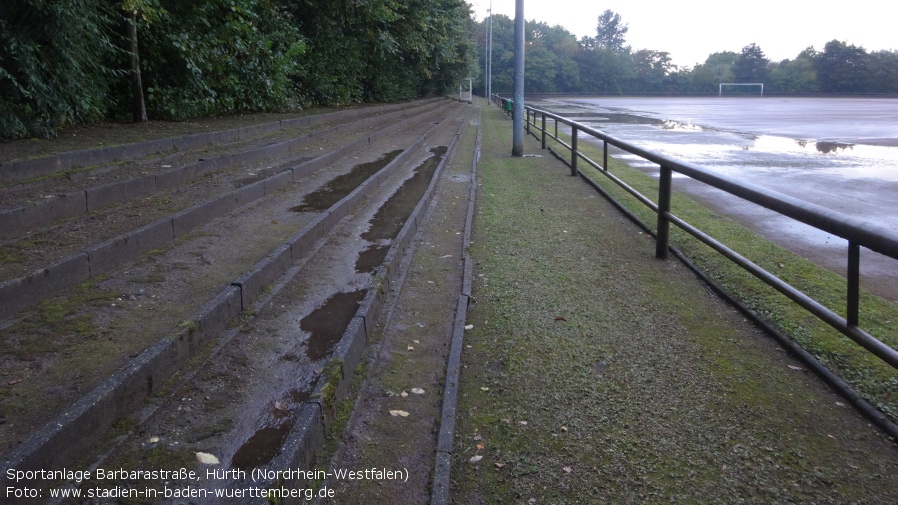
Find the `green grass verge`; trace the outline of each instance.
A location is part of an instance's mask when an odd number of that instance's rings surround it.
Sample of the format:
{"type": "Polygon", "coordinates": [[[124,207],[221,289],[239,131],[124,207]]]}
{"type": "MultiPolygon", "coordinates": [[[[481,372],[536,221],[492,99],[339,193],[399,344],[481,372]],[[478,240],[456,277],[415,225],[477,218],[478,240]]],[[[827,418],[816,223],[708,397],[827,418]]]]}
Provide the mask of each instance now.
{"type": "MultiPolygon", "coordinates": [[[[738,314],[716,301],[679,262],[654,260],[654,243],[554,160],[510,158],[510,121],[491,107],[483,115],[483,148],[479,172],[478,207],[470,252],[475,263],[474,303],[467,316],[474,328],[466,332],[453,458],[452,503],[889,503],[898,498],[898,483],[886,476],[898,469],[894,449],[815,377],[795,367],[796,362],[738,314]]],[[[800,312],[797,321],[809,338],[816,336],[809,316],[800,312]]],[[[753,303],[771,303],[770,310],[782,310],[783,299],[777,295],[775,303],[757,295],[753,303]]],[[[655,183],[633,170],[633,185],[655,183]]],[[[679,196],[673,204],[679,216],[684,203],[679,196]]],[[[711,275],[733,283],[724,270],[711,275]]],[[[525,151],[536,152],[532,139],[525,151]]]]}
{"type": "MultiPolygon", "coordinates": [[[[898,371],[870,353],[833,328],[687,233],[671,225],[671,245],[679,249],[714,281],[789,336],[853,386],[866,399],[894,420],[898,420],[898,371]]],[[[845,318],[846,279],[781,247],[676,191],[672,196],[671,212],[816,300],[845,318]]],[[[898,348],[898,305],[862,290],[860,305],[860,327],[891,347],[898,348]]],[[[600,172],[581,161],[577,167],[598,184],[651,229],[655,228],[656,214],[600,172]]],[[[621,161],[609,156],[609,171],[630,186],[657,202],[658,181],[621,161]]],[[[590,159],[602,161],[602,149],[582,142],[578,146],[590,159]]],[[[548,145],[563,153],[563,146],[549,139],[548,145]]]]}

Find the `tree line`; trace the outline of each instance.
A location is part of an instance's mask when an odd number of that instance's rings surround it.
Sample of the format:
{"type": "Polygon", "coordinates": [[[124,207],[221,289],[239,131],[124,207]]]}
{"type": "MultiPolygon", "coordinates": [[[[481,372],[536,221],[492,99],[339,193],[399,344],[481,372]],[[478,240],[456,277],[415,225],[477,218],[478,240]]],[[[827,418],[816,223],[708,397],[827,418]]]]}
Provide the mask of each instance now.
{"type": "MultiPolygon", "coordinates": [[[[579,38],[564,28],[536,21],[527,21],[525,31],[525,90],[529,93],[572,92],[610,94],[641,93],[668,94],[717,94],[719,82],[764,82],[766,93],[813,94],[820,93],[861,94],[898,93],[898,51],[869,51],[843,41],[831,40],[819,51],[810,46],[794,58],[775,62],[769,60],[757,44],[749,44],[739,52],[726,51],[710,54],[704,63],[681,69],[673,64],[668,52],[648,49],[635,50],[625,42],[628,27],[617,13],[607,10],[597,18],[596,36],[579,38]]],[[[492,91],[502,93],[513,93],[513,19],[503,15],[494,15],[492,21],[492,91]]],[[[475,91],[483,93],[484,60],[489,28],[487,18],[476,27],[479,59],[475,91]]]]}
{"type": "Polygon", "coordinates": [[[16,0],[0,2],[0,138],[54,135],[60,126],[105,118],[174,119],[241,112],[293,110],[308,106],[393,101],[444,93],[455,88],[471,67],[474,59],[474,23],[468,3],[460,0],[16,0]]]}

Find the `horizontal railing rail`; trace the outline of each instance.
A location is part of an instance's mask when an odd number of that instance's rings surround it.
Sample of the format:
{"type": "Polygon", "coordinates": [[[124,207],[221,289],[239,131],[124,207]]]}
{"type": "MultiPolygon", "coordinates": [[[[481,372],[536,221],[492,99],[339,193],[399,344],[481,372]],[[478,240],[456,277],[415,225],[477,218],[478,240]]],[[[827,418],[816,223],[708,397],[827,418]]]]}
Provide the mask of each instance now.
{"type": "MultiPolygon", "coordinates": [[[[657,214],[656,241],[656,258],[667,259],[669,248],[669,227],[672,223],[732,261],[801,306],[893,367],[898,369],[898,351],[859,327],[860,297],[860,248],[863,247],[894,259],[898,259],[898,233],[888,228],[856,218],[728,176],[712,172],[703,167],[645,149],[554,113],[525,105],[525,127],[527,132],[541,140],[542,148],[546,149],[546,141],[549,137],[569,151],[571,175],[578,175],[578,160],[582,160],[603,174],[657,214]],[[847,266],[846,313],[844,318],[819,302],[678,217],[671,212],[672,172],[681,174],[815,228],[848,240],[847,266]],[[660,168],[659,191],[656,202],[642,194],[608,171],[608,159],[609,145],[657,164],[660,168]],[[603,151],[602,164],[592,160],[578,149],[578,140],[581,133],[602,141],[603,151]],[[559,123],[570,128],[570,143],[565,142],[558,134],[559,123]],[[554,133],[547,128],[547,120],[553,121],[554,133]]],[[[495,95],[491,99],[503,110],[511,114],[511,100],[495,95]]]]}

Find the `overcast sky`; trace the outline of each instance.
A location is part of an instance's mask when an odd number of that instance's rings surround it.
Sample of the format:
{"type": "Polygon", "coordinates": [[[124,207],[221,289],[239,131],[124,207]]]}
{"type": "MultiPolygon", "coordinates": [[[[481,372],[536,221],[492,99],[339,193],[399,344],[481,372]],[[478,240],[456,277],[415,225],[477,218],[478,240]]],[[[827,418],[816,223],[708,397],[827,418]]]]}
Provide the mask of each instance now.
{"type": "MultiPolygon", "coordinates": [[[[674,63],[680,66],[691,66],[704,62],[709,54],[728,50],[737,52],[750,43],[757,43],[771,61],[791,60],[809,45],[821,51],[826,42],[835,39],[863,47],[868,51],[898,49],[898,3],[893,0],[816,0],[651,0],[524,0],[524,19],[541,21],[551,25],[560,25],[577,36],[595,36],[598,14],[608,9],[620,14],[623,22],[629,25],[626,42],[635,50],[650,49],[669,52],[674,63]]],[[[492,0],[493,12],[515,18],[515,0],[492,0]]],[[[478,21],[485,18],[490,7],[490,0],[469,0],[478,21]]]]}

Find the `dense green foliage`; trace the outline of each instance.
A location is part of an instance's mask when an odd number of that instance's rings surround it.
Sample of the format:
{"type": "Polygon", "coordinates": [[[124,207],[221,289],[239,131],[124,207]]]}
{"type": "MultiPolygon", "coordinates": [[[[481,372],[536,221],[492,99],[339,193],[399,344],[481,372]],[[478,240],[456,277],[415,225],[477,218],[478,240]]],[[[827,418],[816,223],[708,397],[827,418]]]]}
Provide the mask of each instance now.
{"type": "Polygon", "coordinates": [[[68,0],[64,8],[59,3],[48,0],[22,0],[0,3],[0,137],[18,137],[30,134],[48,134],[61,124],[96,119],[104,114],[105,83],[114,78],[115,73],[100,64],[114,52],[115,48],[108,29],[112,13],[103,8],[102,0],[68,0]]]}
{"type": "Polygon", "coordinates": [[[137,40],[142,88],[150,119],[175,119],[236,112],[290,110],[304,106],[399,100],[445,92],[455,88],[468,73],[473,60],[473,24],[468,3],[461,0],[195,0],[21,0],[0,3],[0,137],[51,136],[62,125],[108,117],[131,117],[132,100],[132,43],[137,40]]]}
{"type": "MultiPolygon", "coordinates": [[[[597,20],[596,36],[578,39],[563,27],[532,21],[526,22],[525,87],[528,93],[573,92],[615,94],[626,93],[717,94],[720,82],[765,82],[765,93],[898,93],[898,51],[868,52],[862,48],[836,40],[827,43],[821,52],[810,47],[792,59],[772,63],[757,44],[749,44],[738,53],[729,51],[711,53],[705,62],[690,68],[679,68],[672,63],[669,53],[651,49],[633,50],[624,39],[629,28],[616,13],[605,11],[597,20]]],[[[492,21],[493,60],[493,92],[509,93],[513,92],[513,19],[497,14],[492,21]]],[[[475,81],[483,92],[484,52],[489,20],[484,20],[478,28],[479,72],[475,81]]],[[[743,91],[757,93],[756,89],[747,88],[743,91]]]]}

